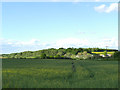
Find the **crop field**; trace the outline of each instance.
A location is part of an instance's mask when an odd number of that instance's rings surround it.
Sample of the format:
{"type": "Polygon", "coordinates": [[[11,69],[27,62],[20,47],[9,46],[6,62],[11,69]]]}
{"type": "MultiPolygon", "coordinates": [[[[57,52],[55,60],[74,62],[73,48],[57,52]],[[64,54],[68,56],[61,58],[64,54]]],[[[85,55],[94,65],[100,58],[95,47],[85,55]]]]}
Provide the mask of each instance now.
{"type": "Polygon", "coordinates": [[[3,59],[2,62],[2,84],[3,88],[117,88],[118,86],[118,61],[99,61],[91,60],[93,61],[87,60],[67,60],[47,59],[3,59]],[[74,63],[74,67],[73,69],[73,65],[74,63]]]}
{"type": "MultiPolygon", "coordinates": [[[[100,54],[104,54],[104,52],[93,52],[91,53],[100,54]]],[[[107,52],[107,54],[112,54],[112,55],[116,52],[107,52]]]]}

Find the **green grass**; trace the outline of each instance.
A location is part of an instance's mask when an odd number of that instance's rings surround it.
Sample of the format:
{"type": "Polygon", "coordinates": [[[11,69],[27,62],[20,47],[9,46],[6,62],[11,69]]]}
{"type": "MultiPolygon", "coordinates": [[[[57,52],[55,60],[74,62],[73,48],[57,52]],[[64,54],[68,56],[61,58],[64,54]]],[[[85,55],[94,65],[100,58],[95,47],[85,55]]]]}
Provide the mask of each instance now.
{"type": "Polygon", "coordinates": [[[117,88],[118,86],[118,62],[116,61],[88,61],[90,60],[80,61],[78,60],[74,61],[75,66],[76,68],[76,72],[73,72],[72,69],[72,60],[50,60],[28,59],[3,59],[3,68],[2,72],[3,78],[2,85],[3,83],[3,88],[117,88]]]}

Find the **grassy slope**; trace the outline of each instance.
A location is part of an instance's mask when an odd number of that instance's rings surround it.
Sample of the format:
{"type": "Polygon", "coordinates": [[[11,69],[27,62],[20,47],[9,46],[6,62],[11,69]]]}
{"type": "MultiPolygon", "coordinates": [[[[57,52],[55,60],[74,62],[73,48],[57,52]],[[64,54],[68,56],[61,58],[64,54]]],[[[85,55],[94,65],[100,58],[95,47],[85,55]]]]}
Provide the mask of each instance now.
{"type": "Polygon", "coordinates": [[[7,60],[9,59],[4,59],[3,62],[3,88],[62,88],[60,87],[69,88],[113,88],[118,87],[118,62],[116,61],[74,61],[76,69],[76,72],[72,72],[72,61],[70,60],[48,60],[30,59],[29,60],[23,59],[16,59],[7,60]]]}

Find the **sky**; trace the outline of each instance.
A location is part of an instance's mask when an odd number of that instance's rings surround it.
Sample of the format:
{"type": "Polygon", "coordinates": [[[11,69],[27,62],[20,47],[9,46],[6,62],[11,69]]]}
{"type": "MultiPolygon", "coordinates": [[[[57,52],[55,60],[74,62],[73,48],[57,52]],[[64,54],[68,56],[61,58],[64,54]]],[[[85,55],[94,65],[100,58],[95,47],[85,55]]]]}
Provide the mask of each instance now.
{"type": "Polygon", "coordinates": [[[110,3],[106,2],[5,2],[3,3],[2,4],[2,36],[0,39],[2,46],[2,50],[0,53],[12,53],[26,51],[33,51],[50,48],[62,48],[60,47],[66,48],[71,47],[78,48],[80,47],[85,48],[89,47],[93,48],[94,47],[105,48],[105,46],[110,46],[107,48],[118,49],[118,4],[113,2],[110,3]]]}

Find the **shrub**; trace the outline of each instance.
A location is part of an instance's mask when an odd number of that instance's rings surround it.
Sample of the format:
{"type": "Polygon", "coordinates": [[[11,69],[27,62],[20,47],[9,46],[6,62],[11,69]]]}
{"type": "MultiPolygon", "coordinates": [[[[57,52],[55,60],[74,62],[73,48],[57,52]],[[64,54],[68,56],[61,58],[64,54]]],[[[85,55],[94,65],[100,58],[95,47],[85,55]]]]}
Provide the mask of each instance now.
{"type": "Polygon", "coordinates": [[[114,58],[120,59],[120,51],[118,51],[114,53],[114,58]]]}
{"type": "Polygon", "coordinates": [[[45,53],[42,53],[40,56],[41,59],[46,59],[47,57],[45,53]]]}

